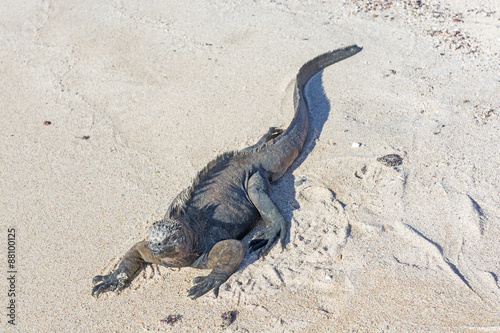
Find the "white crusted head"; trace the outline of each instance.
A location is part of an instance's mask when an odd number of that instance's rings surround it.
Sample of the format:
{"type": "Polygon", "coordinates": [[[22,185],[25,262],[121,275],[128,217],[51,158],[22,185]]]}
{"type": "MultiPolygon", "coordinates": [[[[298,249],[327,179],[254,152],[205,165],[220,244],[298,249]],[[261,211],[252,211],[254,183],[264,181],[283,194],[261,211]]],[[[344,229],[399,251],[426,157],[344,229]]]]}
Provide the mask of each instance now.
{"type": "Polygon", "coordinates": [[[184,238],[184,237],[181,225],[175,221],[170,221],[162,220],[154,223],[151,227],[149,231],[149,247],[151,251],[154,255],[158,255],[165,254],[168,250],[173,248],[178,245],[184,238]]]}

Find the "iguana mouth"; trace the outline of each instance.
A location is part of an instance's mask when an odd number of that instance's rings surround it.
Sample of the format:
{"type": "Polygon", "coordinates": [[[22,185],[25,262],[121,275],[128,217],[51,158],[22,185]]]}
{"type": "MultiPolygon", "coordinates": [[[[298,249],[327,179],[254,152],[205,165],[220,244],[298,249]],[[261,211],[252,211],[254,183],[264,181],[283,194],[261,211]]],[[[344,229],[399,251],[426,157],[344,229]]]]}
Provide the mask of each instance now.
{"type": "Polygon", "coordinates": [[[150,242],[148,246],[151,252],[154,256],[159,256],[163,257],[167,256],[176,249],[174,248],[176,247],[169,245],[161,245],[159,246],[150,242]]]}

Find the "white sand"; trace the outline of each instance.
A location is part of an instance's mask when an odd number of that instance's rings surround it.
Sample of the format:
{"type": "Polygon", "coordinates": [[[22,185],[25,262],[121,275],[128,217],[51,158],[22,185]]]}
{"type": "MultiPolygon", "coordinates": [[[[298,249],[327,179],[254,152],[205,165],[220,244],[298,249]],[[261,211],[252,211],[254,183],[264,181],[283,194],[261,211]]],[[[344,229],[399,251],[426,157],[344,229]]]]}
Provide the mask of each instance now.
{"type": "Polygon", "coordinates": [[[500,331],[500,244],[499,9],[496,0],[426,1],[371,1],[371,6],[362,1],[144,1],[78,1],[1,1],[0,6],[0,58],[1,246],[2,250],[1,303],[1,331],[42,332],[237,331],[245,332],[406,331],[500,331]],[[351,43],[365,47],[361,53],[329,68],[313,79],[308,89],[313,120],[304,153],[272,190],[272,196],[290,225],[290,238],[284,253],[276,246],[264,260],[249,256],[215,299],[211,293],[195,301],[185,297],[194,277],[209,273],[188,268],[179,270],[147,266],[121,294],[107,293],[97,300],[90,295],[92,276],[110,272],[133,244],[146,237],[149,224],[162,217],[170,201],[208,161],[223,152],[251,145],[271,126],[287,126],[293,114],[291,84],[300,66],[316,55],[351,43]],[[16,229],[16,327],[8,324],[7,228],[16,229]],[[391,152],[401,155],[405,162],[397,168],[386,167],[375,160],[391,152]],[[236,320],[226,328],[220,315],[237,310],[236,320]],[[171,325],[160,321],[172,314],[182,318],[171,325]]]}

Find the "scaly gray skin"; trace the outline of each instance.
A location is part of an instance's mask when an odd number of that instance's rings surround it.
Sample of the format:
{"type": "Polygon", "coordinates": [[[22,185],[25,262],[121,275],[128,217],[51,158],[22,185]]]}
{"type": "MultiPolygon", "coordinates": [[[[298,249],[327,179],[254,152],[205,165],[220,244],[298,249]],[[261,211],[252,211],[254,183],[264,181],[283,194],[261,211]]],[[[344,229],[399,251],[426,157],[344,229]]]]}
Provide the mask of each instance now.
{"type": "Polygon", "coordinates": [[[102,292],[122,289],[144,262],[164,265],[170,267],[192,267],[212,270],[209,275],[195,278],[188,295],[195,299],[213,289],[216,298],[220,287],[234,272],[244,258],[244,246],[240,240],[250,231],[260,216],[266,222],[266,228],[257,234],[249,245],[250,252],[261,250],[260,255],[267,253],[278,236],[283,250],[287,233],[285,221],[278,209],[269,196],[270,182],[277,182],[300,153],[306,138],[308,127],[308,109],[304,94],[304,86],[315,74],[332,64],[347,58],[361,51],[360,47],[354,45],[321,55],[303,65],[297,76],[294,97],[295,116],[286,130],[271,128],[256,144],[241,151],[225,153],[208,164],[195,178],[192,185],[177,196],[171,204],[164,218],[151,226],[149,234],[150,241],[138,242],[126,253],[117,270],[109,275],[93,277],[93,283],[102,282],[93,287],[92,294],[97,297],[102,292]]]}

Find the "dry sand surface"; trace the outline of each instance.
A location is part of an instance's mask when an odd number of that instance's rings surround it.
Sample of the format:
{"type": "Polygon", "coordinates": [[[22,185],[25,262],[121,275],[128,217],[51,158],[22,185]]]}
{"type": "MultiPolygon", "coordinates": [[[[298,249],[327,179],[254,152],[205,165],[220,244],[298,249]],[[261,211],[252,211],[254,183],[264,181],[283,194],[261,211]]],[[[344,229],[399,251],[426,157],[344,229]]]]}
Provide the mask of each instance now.
{"type": "Polygon", "coordinates": [[[1,332],[129,332],[152,331],[206,332],[328,332],[344,331],[377,332],[498,332],[500,328],[500,64],[500,11],[497,0],[292,1],[1,1],[0,6],[0,33],[1,273],[1,332]],[[162,217],[173,197],[189,184],[194,175],[218,154],[252,145],[271,126],[287,127],[293,113],[291,86],[301,65],[318,54],[352,44],[363,46],[363,52],[330,67],[312,79],[307,89],[312,119],[304,151],[270,193],[291,228],[284,253],[277,245],[263,260],[248,254],[239,270],[222,286],[218,300],[210,293],[193,302],[186,295],[193,278],[209,271],[146,266],[122,293],[106,293],[97,299],[90,296],[92,276],[111,272],[131,245],[146,238],[149,225],[162,217]],[[15,228],[15,273],[8,273],[8,228],[15,228]],[[401,166],[389,167],[376,160],[386,154],[399,154],[404,160],[401,166]],[[15,301],[15,326],[8,324],[9,301],[15,301]],[[16,297],[7,296],[12,285],[16,297]]]}

